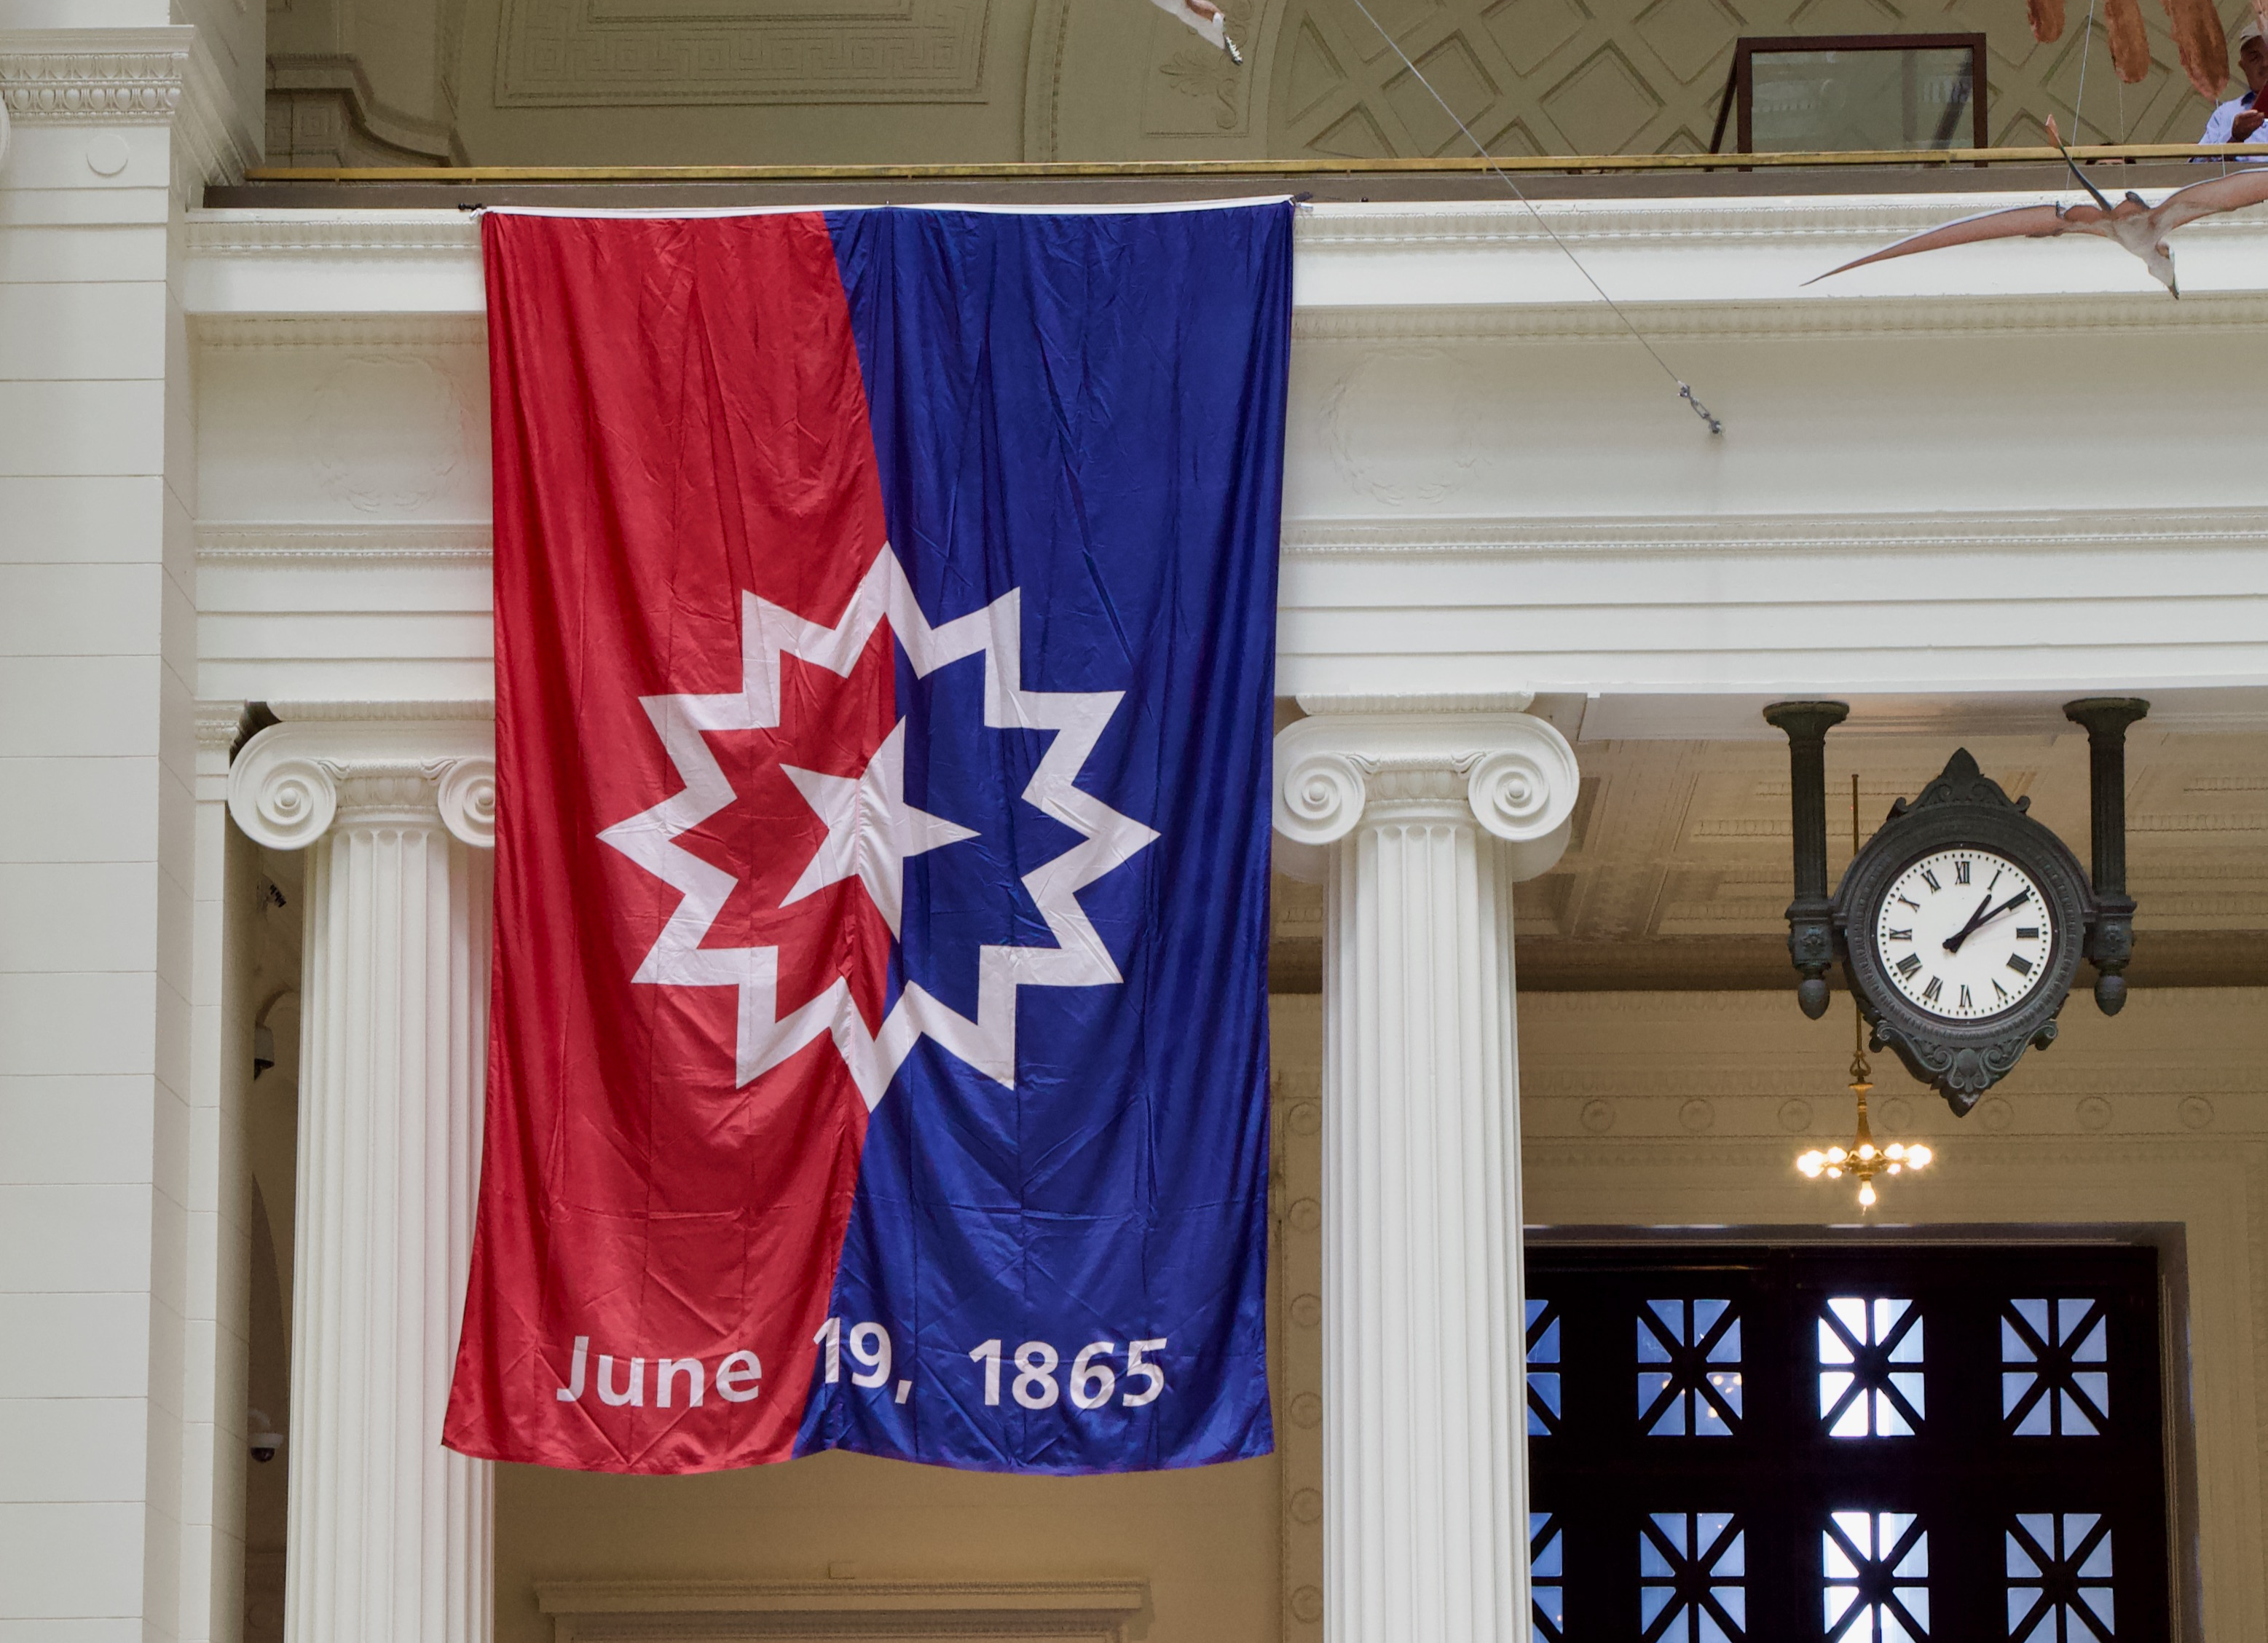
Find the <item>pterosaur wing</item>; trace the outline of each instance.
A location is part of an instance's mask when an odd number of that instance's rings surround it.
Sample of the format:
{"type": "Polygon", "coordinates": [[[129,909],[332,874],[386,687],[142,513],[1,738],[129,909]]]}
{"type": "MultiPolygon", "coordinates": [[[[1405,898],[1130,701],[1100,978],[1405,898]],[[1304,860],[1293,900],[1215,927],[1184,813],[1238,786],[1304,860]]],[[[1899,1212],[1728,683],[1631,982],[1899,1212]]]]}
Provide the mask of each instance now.
{"type": "Polygon", "coordinates": [[[2268,201],[2268,166],[2250,167],[2183,188],[2161,203],[2152,215],[2161,235],[2212,215],[2268,201]]]}
{"type": "Polygon", "coordinates": [[[1889,259],[1961,245],[2007,238],[2054,236],[2086,226],[2086,221],[2100,214],[2087,208],[2074,208],[2069,216],[2054,204],[2043,204],[2001,210],[1960,219],[1922,232],[1822,274],[1806,284],[1859,267],[1889,259]]]}

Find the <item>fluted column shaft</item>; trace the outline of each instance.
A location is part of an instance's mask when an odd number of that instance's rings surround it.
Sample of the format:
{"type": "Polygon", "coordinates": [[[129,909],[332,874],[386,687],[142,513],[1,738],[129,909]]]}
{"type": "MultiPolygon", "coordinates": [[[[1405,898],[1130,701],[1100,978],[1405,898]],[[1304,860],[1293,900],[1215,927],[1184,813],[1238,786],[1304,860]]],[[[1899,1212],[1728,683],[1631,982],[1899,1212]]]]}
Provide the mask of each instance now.
{"type": "Polygon", "coordinates": [[[1381,711],[1394,704],[1301,701],[1316,713],[1278,738],[1278,831],[1325,873],[1324,1286],[1326,1636],[1333,1643],[1513,1643],[1528,1637],[1521,1234],[1512,886],[1549,867],[1564,848],[1577,784],[1573,753],[1548,724],[1511,711],[1381,711]]]}
{"type": "Polygon", "coordinates": [[[484,727],[286,722],[255,737],[231,770],[231,811],[253,837],[277,848],[306,847],[302,1049],[285,1605],[287,1643],[485,1643],[492,1633],[491,1468],[441,1448],[440,1439],[469,1257],[481,1138],[495,786],[484,727]]]}

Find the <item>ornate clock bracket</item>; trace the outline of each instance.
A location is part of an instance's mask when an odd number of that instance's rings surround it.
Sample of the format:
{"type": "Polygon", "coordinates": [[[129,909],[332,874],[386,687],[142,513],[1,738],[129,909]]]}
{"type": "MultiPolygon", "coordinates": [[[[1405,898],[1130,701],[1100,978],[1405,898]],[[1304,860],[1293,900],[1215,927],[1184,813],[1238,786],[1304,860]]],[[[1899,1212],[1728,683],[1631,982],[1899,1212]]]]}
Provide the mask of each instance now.
{"type": "MultiPolygon", "coordinates": [[[[2132,956],[2134,902],[2125,888],[2124,743],[2128,727],[2146,715],[2149,704],[2139,698],[2095,697],[2073,700],[2064,706],[2066,718],[2088,730],[2090,743],[2092,885],[2074,890],[2073,925],[2085,917],[2084,955],[2095,968],[2095,998],[2105,1015],[2121,1010],[2127,991],[2124,972],[2132,956]]],[[[1787,908],[1790,958],[1800,976],[1797,998],[1807,1016],[1822,1016],[1830,1001],[1826,975],[1838,959],[1837,903],[1827,893],[1824,742],[1828,732],[1848,717],[1848,704],[1832,701],[1790,701],[1770,705],[1763,717],[1789,737],[1794,897],[1787,908]]],[[[1947,770],[1950,777],[1959,765],[1975,778],[1977,767],[1962,753],[1947,770]]],[[[1994,786],[1999,804],[2021,814],[2027,801],[2008,802],[1994,786]]],[[[2043,1044],[2054,1035],[2052,1016],[2041,1028],[2043,1044]]],[[[1890,814],[1893,824],[1910,809],[1903,800],[1890,814]]],[[[1972,1102],[1983,1085],[1962,1093],[1972,1102]]],[[[1877,1038],[1888,1030],[1877,1020],[1877,1038]]]]}
{"type": "Polygon", "coordinates": [[[1803,977],[1797,989],[1799,1004],[1808,1017],[1819,1020],[1829,1006],[1830,993],[1826,975],[1836,961],[1832,902],[1828,894],[1823,743],[1828,731],[1848,717],[1849,704],[1832,701],[1795,701],[1776,704],[1764,710],[1765,720],[1786,733],[1790,744],[1794,898],[1786,911],[1790,930],[1788,946],[1792,961],[1803,977]]]}
{"type": "Polygon", "coordinates": [[[2092,880],[2098,913],[2088,933],[2086,955],[2098,971],[2093,991],[2099,1008],[2106,1015],[2117,1014],[2125,1000],[2126,984],[2123,973],[2132,954],[2132,920],[2137,904],[2126,892],[2124,746],[2128,726],[2147,715],[2148,703],[2138,698],[2097,697],[2076,699],[2065,705],[2066,718],[2087,729],[2090,743],[2092,880]]]}

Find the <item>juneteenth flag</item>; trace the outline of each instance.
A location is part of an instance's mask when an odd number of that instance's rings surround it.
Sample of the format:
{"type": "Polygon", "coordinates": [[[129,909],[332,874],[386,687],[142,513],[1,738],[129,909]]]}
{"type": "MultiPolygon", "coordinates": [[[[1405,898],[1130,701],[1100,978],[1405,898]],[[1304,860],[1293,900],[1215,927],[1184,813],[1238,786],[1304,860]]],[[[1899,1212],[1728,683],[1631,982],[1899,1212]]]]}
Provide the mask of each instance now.
{"type": "Polygon", "coordinates": [[[474,1257],[445,1441],[467,1455],[592,1470],[678,1473],[770,1462],[832,1447],[972,1469],[1071,1473],[1197,1464],[1265,1454],[1272,1445],[1264,1367],[1268,807],[1277,548],[1289,324],[1292,207],[1274,204],[1083,214],[902,210],[647,217],[490,213],[484,219],[494,436],[498,847],[486,1138],[474,1257]]]}

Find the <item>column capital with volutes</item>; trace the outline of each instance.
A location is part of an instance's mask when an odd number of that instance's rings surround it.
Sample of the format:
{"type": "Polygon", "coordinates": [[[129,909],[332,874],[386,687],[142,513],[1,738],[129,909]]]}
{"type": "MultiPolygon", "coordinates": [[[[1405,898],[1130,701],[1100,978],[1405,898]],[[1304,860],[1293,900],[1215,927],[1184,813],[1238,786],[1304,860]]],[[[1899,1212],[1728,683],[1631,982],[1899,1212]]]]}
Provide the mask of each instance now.
{"type": "Polygon", "coordinates": [[[228,801],[232,816],[247,835],[268,848],[293,851],[313,845],[342,820],[386,820],[407,825],[437,824],[468,847],[494,848],[497,792],[493,718],[483,705],[419,704],[276,707],[279,720],[247,740],[229,769],[228,801]]]}
{"type": "Polygon", "coordinates": [[[1508,845],[1513,877],[1529,879],[1550,869],[1566,846],[1580,775],[1574,751],[1556,726],[1524,711],[1533,698],[1519,694],[1304,696],[1297,698],[1307,717],[1285,727],[1276,738],[1273,820],[1287,868],[1294,872],[1317,851],[1350,836],[1362,822],[1435,821],[1473,825],[1508,845]]]}

